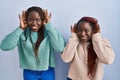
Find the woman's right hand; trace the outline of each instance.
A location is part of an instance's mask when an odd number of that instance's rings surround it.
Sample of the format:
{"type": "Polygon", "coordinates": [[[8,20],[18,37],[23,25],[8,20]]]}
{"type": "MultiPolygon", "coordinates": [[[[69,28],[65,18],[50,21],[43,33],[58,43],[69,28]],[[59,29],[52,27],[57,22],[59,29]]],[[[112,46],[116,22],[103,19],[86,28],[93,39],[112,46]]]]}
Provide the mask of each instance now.
{"type": "Polygon", "coordinates": [[[75,22],[72,26],[71,24],[71,33],[76,33],[77,31],[76,27],[77,29],[77,24],[75,22]]]}
{"type": "Polygon", "coordinates": [[[27,26],[26,15],[26,11],[24,9],[22,12],[22,15],[19,14],[20,27],[23,31],[24,30],[26,29],[28,25],[27,26]]]}

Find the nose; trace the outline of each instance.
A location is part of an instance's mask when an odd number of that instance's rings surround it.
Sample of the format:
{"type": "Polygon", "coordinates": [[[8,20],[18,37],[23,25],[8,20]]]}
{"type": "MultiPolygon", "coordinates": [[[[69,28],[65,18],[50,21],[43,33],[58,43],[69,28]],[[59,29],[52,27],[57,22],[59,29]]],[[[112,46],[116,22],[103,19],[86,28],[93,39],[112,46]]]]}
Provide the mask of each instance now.
{"type": "Polygon", "coordinates": [[[85,36],[85,31],[82,31],[81,34],[83,36],[85,36]]]}
{"type": "Polygon", "coordinates": [[[37,24],[37,21],[35,20],[33,20],[33,24],[37,24]]]}

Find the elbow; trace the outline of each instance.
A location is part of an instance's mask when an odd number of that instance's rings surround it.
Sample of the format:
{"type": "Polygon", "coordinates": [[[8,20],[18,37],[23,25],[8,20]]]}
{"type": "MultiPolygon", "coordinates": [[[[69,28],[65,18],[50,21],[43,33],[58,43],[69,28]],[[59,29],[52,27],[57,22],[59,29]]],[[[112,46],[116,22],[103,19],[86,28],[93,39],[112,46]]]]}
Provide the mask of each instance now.
{"type": "Polygon", "coordinates": [[[107,58],[109,59],[106,61],[108,65],[113,63],[115,58],[115,57],[114,53],[110,53],[113,54],[107,58]]]}
{"type": "Polygon", "coordinates": [[[70,59],[66,59],[62,58],[62,60],[66,63],[68,63],[72,61],[70,59]]]}
{"type": "Polygon", "coordinates": [[[7,45],[2,43],[0,45],[0,49],[4,51],[5,51],[9,50],[7,49],[7,45]]]}
{"type": "Polygon", "coordinates": [[[113,63],[114,62],[114,58],[116,57],[112,57],[112,59],[111,57],[107,63],[108,65],[113,63]]]}
{"type": "Polygon", "coordinates": [[[6,51],[6,47],[5,49],[4,45],[1,44],[0,47],[1,50],[6,51]]]}
{"type": "Polygon", "coordinates": [[[8,51],[9,50],[5,48],[0,46],[0,49],[4,51],[8,51]]]}
{"type": "Polygon", "coordinates": [[[100,61],[103,63],[109,65],[113,63],[114,61],[114,56],[110,57],[109,57],[100,61]]]}
{"type": "Polygon", "coordinates": [[[61,55],[62,60],[66,63],[68,63],[72,61],[70,58],[66,57],[63,55],[61,55]]]}
{"type": "Polygon", "coordinates": [[[64,49],[64,47],[58,47],[57,50],[58,52],[62,52],[64,49]]]}
{"type": "Polygon", "coordinates": [[[59,52],[62,52],[64,50],[65,46],[65,44],[63,43],[61,44],[58,45],[60,46],[54,46],[54,49],[59,52]]]}
{"type": "Polygon", "coordinates": [[[0,49],[4,51],[8,51],[13,49],[14,48],[7,47],[3,45],[0,45],[0,49]]]}
{"type": "Polygon", "coordinates": [[[111,60],[103,62],[108,65],[112,64],[113,62],[113,60],[111,60]]]}
{"type": "Polygon", "coordinates": [[[12,49],[3,48],[5,47],[0,47],[0,49],[4,51],[8,51],[12,49]]]}

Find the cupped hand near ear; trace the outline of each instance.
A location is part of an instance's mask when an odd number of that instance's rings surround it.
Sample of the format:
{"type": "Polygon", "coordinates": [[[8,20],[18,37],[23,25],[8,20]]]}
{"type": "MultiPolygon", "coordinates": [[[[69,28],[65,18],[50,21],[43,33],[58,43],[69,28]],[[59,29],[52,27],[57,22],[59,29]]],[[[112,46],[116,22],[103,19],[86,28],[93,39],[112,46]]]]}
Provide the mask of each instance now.
{"type": "Polygon", "coordinates": [[[75,22],[72,26],[71,24],[71,33],[76,33],[77,31],[77,24],[75,22]]]}
{"type": "Polygon", "coordinates": [[[48,10],[46,9],[47,10],[43,10],[45,18],[43,22],[44,25],[48,23],[49,21],[50,23],[51,17],[52,14],[50,12],[48,15],[48,10]]]}
{"type": "Polygon", "coordinates": [[[24,9],[22,12],[22,15],[19,14],[20,27],[22,30],[26,29],[28,25],[27,26],[26,15],[26,11],[24,9]]]}
{"type": "Polygon", "coordinates": [[[96,24],[95,28],[94,29],[94,33],[100,33],[100,28],[99,24],[96,24]]]}

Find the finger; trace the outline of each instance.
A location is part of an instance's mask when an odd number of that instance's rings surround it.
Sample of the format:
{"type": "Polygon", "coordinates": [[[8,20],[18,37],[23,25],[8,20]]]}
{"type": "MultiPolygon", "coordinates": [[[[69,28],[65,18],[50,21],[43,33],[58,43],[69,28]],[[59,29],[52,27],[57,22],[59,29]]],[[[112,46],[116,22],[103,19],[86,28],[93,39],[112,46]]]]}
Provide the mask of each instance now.
{"type": "Polygon", "coordinates": [[[96,27],[99,27],[99,24],[97,22],[96,27]]]}
{"type": "Polygon", "coordinates": [[[48,10],[46,8],[46,18],[48,15],[48,10]]]}
{"type": "Polygon", "coordinates": [[[73,32],[72,28],[72,24],[71,27],[71,32],[73,32]]]}
{"type": "Polygon", "coordinates": [[[72,30],[73,29],[74,25],[75,24],[70,25],[72,26],[72,30]]]}
{"type": "Polygon", "coordinates": [[[52,13],[51,14],[50,12],[49,17],[51,20],[52,13]]]}
{"type": "Polygon", "coordinates": [[[22,12],[22,18],[26,19],[25,18],[25,16],[26,14],[24,9],[22,12]]]}
{"type": "Polygon", "coordinates": [[[77,26],[77,23],[74,23],[74,26],[77,26]]]}
{"type": "Polygon", "coordinates": [[[47,14],[46,16],[46,9],[43,9],[44,15],[46,19],[47,14]]]}
{"type": "Polygon", "coordinates": [[[74,26],[74,25],[73,23],[71,26],[72,30],[74,26]]]}
{"type": "Polygon", "coordinates": [[[72,29],[72,24],[71,26],[71,31],[72,29]]]}
{"type": "Polygon", "coordinates": [[[24,14],[24,9],[22,12],[22,17],[24,14]]]}
{"type": "Polygon", "coordinates": [[[19,20],[21,20],[21,16],[22,15],[18,14],[19,20]]]}
{"type": "Polygon", "coordinates": [[[98,31],[100,34],[100,26],[98,24],[98,31]]]}
{"type": "Polygon", "coordinates": [[[42,10],[44,14],[45,17],[45,9],[42,9],[42,10]]]}
{"type": "Polygon", "coordinates": [[[28,11],[24,10],[24,15],[26,18],[26,14],[27,12],[28,11]]]}
{"type": "Polygon", "coordinates": [[[75,24],[74,22],[74,28],[78,27],[77,26],[76,22],[75,24]]]}

